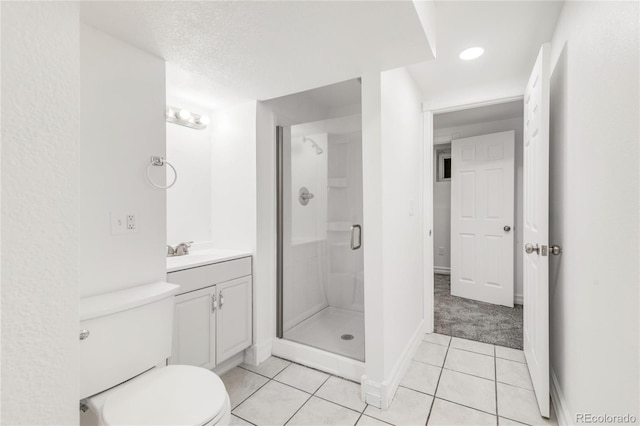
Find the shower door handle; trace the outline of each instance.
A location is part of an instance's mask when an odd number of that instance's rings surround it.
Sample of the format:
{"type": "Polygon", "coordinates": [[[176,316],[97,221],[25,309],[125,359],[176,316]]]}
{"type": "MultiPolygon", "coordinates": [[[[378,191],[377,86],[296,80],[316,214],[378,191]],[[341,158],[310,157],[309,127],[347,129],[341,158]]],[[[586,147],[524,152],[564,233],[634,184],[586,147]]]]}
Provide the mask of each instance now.
{"type": "Polygon", "coordinates": [[[356,224],[351,226],[351,238],[350,245],[352,250],[357,250],[361,248],[362,244],[362,229],[360,225],[356,224]],[[356,228],[357,230],[357,246],[356,243],[356,228]]]}

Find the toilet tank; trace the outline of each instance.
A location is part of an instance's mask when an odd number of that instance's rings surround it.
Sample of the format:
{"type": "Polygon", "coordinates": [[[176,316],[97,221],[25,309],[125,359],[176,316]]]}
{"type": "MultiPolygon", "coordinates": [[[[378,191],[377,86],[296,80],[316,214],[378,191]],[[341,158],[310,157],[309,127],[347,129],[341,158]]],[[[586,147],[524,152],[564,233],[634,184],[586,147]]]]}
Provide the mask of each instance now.
{"type": "Polygon", "coordinates": [[[173,297],[180,286],[164,282],[156,282],[101,295],[84,298],[80,300],[80,399],[96,394],[119,384],[165,361],[171,353],[174,301],[173,297]]]}

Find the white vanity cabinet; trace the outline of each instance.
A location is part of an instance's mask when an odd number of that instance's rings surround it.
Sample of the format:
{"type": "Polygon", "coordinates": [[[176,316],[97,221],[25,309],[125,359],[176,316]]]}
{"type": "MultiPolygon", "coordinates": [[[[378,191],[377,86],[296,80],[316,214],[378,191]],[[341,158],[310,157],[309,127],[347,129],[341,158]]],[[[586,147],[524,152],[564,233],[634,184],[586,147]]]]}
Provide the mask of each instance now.
{"type": "Polygon", "coordinates": [[[182,364],[199,366],[210,369],[216,366],[216,323],[215,306],[216,290],[214,285],[206,288],[175,296],[173,343],[172,354],[170,360],[170,364],[182,364]]]}
{"type": "Polygon", "coordinates": [[[173,349],[169,364],[195,365],[210,369],[250,346],[252,342],[252,290],[251,257],[237,259],[173,272],[167,274],[167,281],[182,286],[175,300],[173,349]]]}

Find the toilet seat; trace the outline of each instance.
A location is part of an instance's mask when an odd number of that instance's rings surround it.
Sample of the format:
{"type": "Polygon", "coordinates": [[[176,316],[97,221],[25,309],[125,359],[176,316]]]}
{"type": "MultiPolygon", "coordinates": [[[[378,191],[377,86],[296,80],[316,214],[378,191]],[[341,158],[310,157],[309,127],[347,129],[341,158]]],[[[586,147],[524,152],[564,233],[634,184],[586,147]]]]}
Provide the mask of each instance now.
{"type": "Polygon", "coordinates": [[[99,395],[104,403],[92,403],[93,397],[88,400],[89,405],[102,405],[100,415],[103,425],[182,425],[199,426],[215,423],[217,418],[222,418],[229,409],[228,395],[220,378],[212,372],[203,368],[184,365],[173,365],[154,369],[99,395]]]}

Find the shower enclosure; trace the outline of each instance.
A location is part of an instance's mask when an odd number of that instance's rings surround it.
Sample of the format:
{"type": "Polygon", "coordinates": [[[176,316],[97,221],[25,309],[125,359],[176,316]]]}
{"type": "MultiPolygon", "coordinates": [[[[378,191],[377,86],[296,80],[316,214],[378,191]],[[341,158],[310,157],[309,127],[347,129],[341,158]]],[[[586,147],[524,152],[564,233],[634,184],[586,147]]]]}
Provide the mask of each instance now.
{"type": "Polygon", "coordinates": [[[288,110],[289,124],[277,127],[278,167],[278,302],[277,335],[281,338],[359,361],[364,361],[364,288],[363,267],[362,140],[360,106],[360,85],[358,79],[290,96],[279,105],[281,111],[292,107],[299,111],[323,111],[302,114],[298,120],[290,119],[296,114],[288,110]]]}

